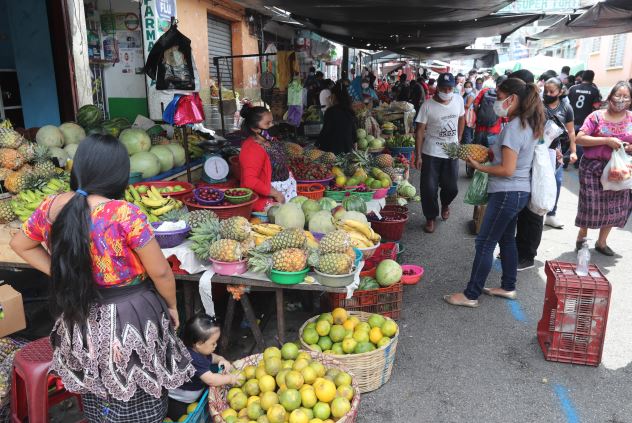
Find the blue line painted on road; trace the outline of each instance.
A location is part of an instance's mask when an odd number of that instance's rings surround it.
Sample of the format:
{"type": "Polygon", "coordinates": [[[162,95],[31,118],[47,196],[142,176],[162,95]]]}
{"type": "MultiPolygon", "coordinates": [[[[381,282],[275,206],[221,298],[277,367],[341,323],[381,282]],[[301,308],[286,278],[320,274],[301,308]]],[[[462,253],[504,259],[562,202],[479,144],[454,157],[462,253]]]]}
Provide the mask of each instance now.
{"type": "Polygon", "coordinates": [[[514,300],[508,300],[507,303],[509,309],[515,320],[526,323],[528,319],[526,315],[523,311],[519,302],[520,301],[514,300]]]}
{"type": "Polygon", "coordinates": [[[566,419],[566,423],[581,423],[579,418],[576,410],[568,394],[568,390],[565,386],[558,384],[553,385],[554,390],[566,419]]]}

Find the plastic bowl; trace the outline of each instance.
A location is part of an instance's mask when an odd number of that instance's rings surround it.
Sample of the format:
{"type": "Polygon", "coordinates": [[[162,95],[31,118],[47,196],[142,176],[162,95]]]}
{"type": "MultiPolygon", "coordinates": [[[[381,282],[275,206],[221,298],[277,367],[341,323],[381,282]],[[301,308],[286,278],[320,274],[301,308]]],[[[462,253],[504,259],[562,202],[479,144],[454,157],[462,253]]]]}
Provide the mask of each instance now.
{"type": "Polygon", "coordinates": [[[356,255],[354,263],[354,266],[357,268],[362,260],[363,258],[363,254],[361,250],[357,248],[354,247],[353,249],[356,255]]]}
{"type": "Polygon", "coordinates": [[[140,172],[131,172],[129,178],[129,184],[132,184],[137,183],[142,181],[142,173],[140,172]]]}
{"type": "Polygon", "coordinates": [[[386,197],[388,193],[389,189],[390,188],[381,188],[374,190],[373,199],[378,200],[378,199],[382,199],[386,197]]]}
{"type": "Polygon", "coordinates": [[[268,219],[267,213],[263,212],[254,212],[254,210],[251,214],[252,217],[254,218],[258,218],[263,223],[268,223],[269,221],[269,217],[268,219]]]}
{"type": "Polygon", "coordinates": [[[243,260],[235,262],[224,262],[218,261],[211,259],[213,271],[217,274],[227,276],[239,275],[245,273],[247,270],[247,260],[243,260]]]}
{"type": "Polygon", "coordinates": [[[351,273],[344,275],[328,275],[320,272],[316,269],[314,269],[317,276],[316,278],[321,285],[334,288],[338,288],[345,287],[354,282],[355,269],[351,273]]]}
{"type": "Polygon", "coordinates": [[[398,184],[394,182],[392,186],[388,189],[388,193],[387,194],[388,196],[392,196],[396,195],[397,191],[398,184]]]}
{"type": "Polygon", "coordinates": [[[349,191],[346,190],[342,191],[334,191],[326,190],[324,194],[325,197],[331,198],[335,201],[340,202],[348,195],[349,191]]]}
{"type": "Polygon", "coordinates": [[[413,285],[419,282],[422,277],[424,273],[424,268],[420,266],[414,265],[405,264],[401,266],[403,271],[411,270],[415,273],[412,275],[402,275],[401,280],[402,283],[408,285],[413,285]]]}
{"type": "Polygon", "coordinates": [[[177,246],[183,243],[186,239],[191,229],[189,226],[183,229],[171,231],[156,231],[155,229],[159,227],[163,222],[152,222],[151,224],[154,229],[154,235],[158,243],[161,248],[172,248],[177,246]]]}
{"type": "Polygon", "coordinates": [[[380,242],[372,247],[360,249],[358,249],[362,252],[364,260],[366,260],[371,257],[372,257],[375,252],[380,245],[380,242]]]}
{"type": "Polygon", "coordinates": [[[224,192],[221,191],[216,189],[205,187],[207,188],[197,188],[193,190],[193,193],[196,200],[199,204],[207,206],[212,206],[221,204],[224,200],[224,192]],[[207,190],[216,192],[220,194],[220,196],[218,200],[212,200],[210,201],[201,199],[200,194],[202,190],[207,190]]]}
{"type": "Polygon", "coordinates": [[[374,197],[375,191],[361,192],[352,191],[350,194],[359,196],[361,198],[366,202],[371,201],[374,197]]]}
{"type": "Polygon", "coordinates": [[[269,276],[270,280],[275,283],[283,285],[292,285],[297,284],[303,282],[309,270],[309,266],[307,268],[301,271],[297,272],[285,272],[279,271],[272,269],[269,276]]]}
{"type": "Polygon", "coordinates": [[[247,188],[233,188],[237,190],[245,191],[248,193],[247,194],[239,196],[234,196],[226,194],[226,190],[224,193],[225,194],[225,198],[229,203],[234,204],[242,204],[248,202],[252,198],[253,192],[253,191],[247,188]]]}
{"type": "Polygon", "coordinates": [[[319,242],[321,241],[321,239],[326,235],[323,233],[315,232],[311,232],[315,239],[319,242]]]}

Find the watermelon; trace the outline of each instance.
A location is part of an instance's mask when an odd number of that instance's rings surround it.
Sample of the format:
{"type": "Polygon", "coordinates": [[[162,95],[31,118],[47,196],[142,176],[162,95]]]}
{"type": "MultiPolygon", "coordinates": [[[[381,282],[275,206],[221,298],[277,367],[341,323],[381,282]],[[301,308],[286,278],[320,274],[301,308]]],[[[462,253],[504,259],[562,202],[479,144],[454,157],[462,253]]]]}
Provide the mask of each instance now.
{"type": "Polygon", "coordinates": [[[63,146],[63,134],[61,130],[55,126],[51,125],[45,125],[38,130],[36,136],[36,140],[37,144],[43,145],[50,148],[55,147],[59,148],[63,146]]]}
{"type": "Polygon", "coordinates": [[[171,143],[173,144],[166,144],[165,146],[170,149],[174,157],[174,165],[177,167],[182,166],[186,163],[185,152],[183,147],[179,144],[171,143]]]}
{"type": "Polygon", "coordinates": [[[85,138],[86,134],[85,130],[80,126],[73,122],[66,122],[59,126],[59,130],[62,132],[64,145],[78,144],[85,138]]]}
{"type": "Polygon", "coordinates": [[[151,147],[150,152],[154,154],[158,157],[160,164],[160,168],[161,172],[165,172],[171,170],[174,166],[174,156],[170,149],[163,145],[159,145],[151,147]]]}
{"type": "Polygon", "coordinates": [[[160,162],[158,158],[155,154],[148,152],[138,152],[130,157],[130,172],[140,172],[143,179],[149,178],[158,175],[160,172],[160,162]]]}
{"type": "Polygon", "coordinates": [[[116,124],[116,125],[121,131],[125,129],[132,127],[130,123],[126,118],[122,117],[116,117],[111,119],[112,122],[116,124]]]}
{"type": "Polygon", "coordinates": [[[92,127],[96,127],[103,119],[101,110],[95,105],[85,105],[80,108],[77,113],[77,121],[82,127],[87,128],[92,127]]]}
{"type": "Polygon", "coordinates": [[[102,122],[101,126],[105,132],[115,137],[118,137],[121,131],[120,127],[117,124],[117,123],[111,120],[106,120],[102,122]]]}
{"type": "Polygon", "coordinates": [[[97,127],[92,127],[86,128],[86,132],[88,136],[91,135],[103,135],[107,134],[103,127],[99,126],[95,126],[97,127]]]}
{"type": "Polygon", "coordinates": [[[148,152],[151,147],[151,140],[148,134],[144,130],[140,129],[129,128],[122,131],[119,137],[120,141],[124,144],[127,149],[130,156],[140,152],[148,152]]]}
{"type": "Polygon", "coordinates": [[[348,211],[356,211],[365,214],[367,211],[366,203],[360,196],[353,194],[349,195],[351,196],[345,197],[342,201],[342,206],[348,211]]]}

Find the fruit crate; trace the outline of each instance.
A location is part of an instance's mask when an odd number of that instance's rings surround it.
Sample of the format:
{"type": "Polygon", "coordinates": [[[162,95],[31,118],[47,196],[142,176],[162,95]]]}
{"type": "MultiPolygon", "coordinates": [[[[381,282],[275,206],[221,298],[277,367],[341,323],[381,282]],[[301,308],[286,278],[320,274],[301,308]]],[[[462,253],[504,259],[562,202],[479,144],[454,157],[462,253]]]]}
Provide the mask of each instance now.
{"type": "Polygon", "coordinates": [[[365,260],[365,264],[362,272],[369,271],[375,269],[380,262],[387,259],[396,260],[397,258],[398,247],[397,243],[393,242],[385,242],[380,244],[371,257],[365,260]]]}
{"type": "Polygon", "coordinates": [[[403,284],[399,282],[391,286],[372,290],[355,291],[351,299],[347,299],[345,293],[330,293],[329,297],[332,309],[341,307],[349,311],[359,311],[374,314],[379,314],[397,320],[400,318],[403,299],[403,284]]]}
{"type": "Polygon", "coordinates": [[[537,326],[537,336],[546,360],[566,363],[597,366],[600,364],[603,350],[603,344],[606,330],[611,292],[611,285],[597,266],[590,265],[588,276],[578,276],[575,271],[575,264],[547,260],[545,270],[547,281],[542,317],[537,326]]]}
{"type": "Polygon", "coordinates": [[[209,392],[208,387],[197,402],[198,403],[196,407],[192,413],[187,415],[184,419],[178,420],[179,422],[198,423],[212,423],[208,399],[209,392]]]}

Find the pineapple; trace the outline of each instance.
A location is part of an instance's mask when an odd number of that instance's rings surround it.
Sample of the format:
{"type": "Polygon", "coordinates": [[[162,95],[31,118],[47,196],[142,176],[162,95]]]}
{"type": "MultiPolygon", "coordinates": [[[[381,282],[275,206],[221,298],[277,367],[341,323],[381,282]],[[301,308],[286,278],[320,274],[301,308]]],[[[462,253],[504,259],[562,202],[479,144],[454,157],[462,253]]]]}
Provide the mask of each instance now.
{"type": "Polygon", "coordinates": [[[256,243],[253,235],[250,236],[250,237],[240,243],[241,250],[244,257],[247,256],[250,251],[255,248],[256,243]]]}
{"type": "Polygon", "coordinates": [[[195,210],[190,212],[189,212],[185,219],[188,225],[193,229],[195,229],[207,222],[211,221],[215,221],[219,222],[218,216],[212,211],[208,210],[195,210]]]}
{"type": "Polygon", "coordinates": [[[7,178],[13,171],[9,169],[1,168],[0,169],[0,181],[3,181],[7,179],[7,178]]]}
{"type": "Polygon", "coordinates": [[[311,161],[315,161],[319,159],[324,153],[324,152],[318,149],[315,148],[305,152],[305,157],[311,161]]]}
{"type": "Polygon", "coordinates": [[[23,155],[16,150],[7,148],[0,148],[0,166],[7,169],[16,170],[23,166],[26,161],[23,155]]]}
{"type": "Polygon", "coordinates": [[[282,249],[293,248],[303,248],[307,241],[307,239],[304,231],[300,229],[285,229],[259,245],[256,249],[256,251],[264,253],[274,252],[282,249]]]}
{"type": "Polygon", "coordinates": [[[8,128],[0,128],[0,147],[2,148],[17,149],[25,140],[19,133],[12,129],[8,128]]]}
{"type": "Polygon", "coordinates": [[[320,251],[322,254],[337,253],[345,253],[351,245],[351,240],[347,232],[343,230],[337,230],[327,234],[321,239],[320,244],[320,251]]]}
{"type": "Polygon", "coordinates": [[[209,255],[211,259],[222,262],[234,262],[242,260],[242,252],[241,248],[240,243],[234,240],[226,239],[221,239],[212,243],[209,250],[209,255]]]}
{"type": "Polygon", "coordinates": [[[285,150],[289,157],[293,158],[297,157],[301,157],[303,154],[303,149],[299,144],[289,142],[285,144],[285,150]]]}
{"type": "Polygon", "coordinates": [[[304,250],[296,248],[287,248],[276,251],[272,254],[264,254],[256,252],[253,252],[249,260],[249,269],[256,273],[268,273],[272,269],[284,272],[296,272],[303,271],[307,265],[307,254],[304,250]]]}
{"type": "Polygon", "coordinates": [[[483,163],[489,160],[489,149],[483,145],[473,144],[465,144],[459,145],[455,143],[448,143],[443,146],[444,151],[451,159],[458,159],[467,160],[471,156],[473,160],[483,163]]]}
{"type": "Polygon", "coordinates": [[[378,167],[382,169],[391,168],[393,167],[393,158],[391,155],[387,154],[379,154],[375,159],[375,163],[378,167]]]}
{"type": "Polygon", "coordinates": [[[210,219],[205,221],[200,221],[195,228],[192,229],[191,234],[189,238],[192,242],[191,248],[197,257],[203,260],[208,260],[209,258],[211,244],[220,239],[219,234],[219,220],[215,219],[210,219]]]}
{"type": "Polygon", "coordinates": [[[393,167],[389,167],[382,169],[384,173],[388,175],[391,180],[391,181],[395,181],[398,175],[395,171],[393,167]]]}
{"type": "Polygon", "coordinates": [[[352,270],[354,261],[346,254],[342,253],[331,253],[318,256],[318,263],[316,267],[320,272],[329,275],[344,275],[349,274],[352,270]]]}
{"type": "Polygon", "coordinates": [[[50,153],[49,149],[45,146],[41,145],[37,145],[34,149],[34,157],[35,164],[33,170],[35,174],[40,176],[49,178],[54,176],[56,173],[56,168],[50,159],[50,153]]]}
{"type": "Polygon", "coordinates": [[[179,208],[181,209],[174,209],[166,213],[160,217],[160,220],[165,221],[175,222],[182,221],[186,221],[186,219],[188,215],[188,211],[184,208],[179,208]]]}
{"type": "Polygon", "coordinates": [[[334,153],[328,152],[326,152],[322,154],[318,160],[321,163],[327,165],[334,165],[336,162],[337,157],[334,153]]]}
{"type": "Polygon", "coordinates": [[[17,218],[15,214],[12,209],[11,202],[10,200],[4,200],[0,202],[0,224],[3,224],[11,222],[17,218]]]}
{"type": "Polygon", "coordinates": [[[228,219],[224,220],[220,222],[220,235],[222,239],[229,239],[234,240],[240,242],[244,241],[249,238],[252,232],[251,225],[247,219],[241,216],[235,216],[228,219]]]}
{"type": "Polygon", "coordinates": [[[34,143],[29,141],[24,141],[17,149],[18,152],[23,155],[25,159],[27,162],[31,162],[35,159],[36,155],[36,148],[37,144],[34,143]]]}

